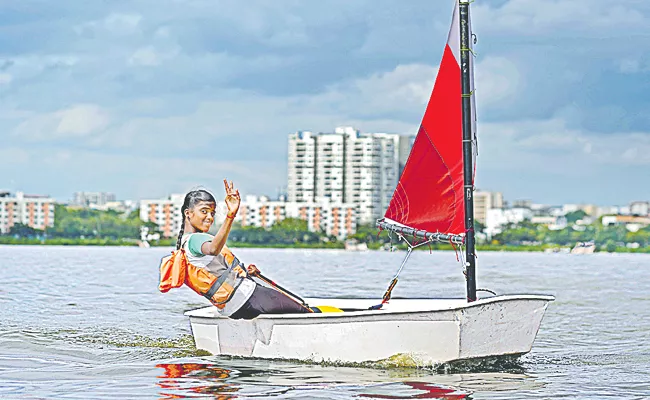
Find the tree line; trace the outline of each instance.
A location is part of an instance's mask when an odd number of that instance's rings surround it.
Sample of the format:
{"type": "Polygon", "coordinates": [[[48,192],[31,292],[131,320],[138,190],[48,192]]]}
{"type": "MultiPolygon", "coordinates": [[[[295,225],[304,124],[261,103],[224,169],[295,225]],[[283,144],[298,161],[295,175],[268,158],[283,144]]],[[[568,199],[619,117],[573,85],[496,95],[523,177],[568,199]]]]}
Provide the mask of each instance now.
{"type": "MultiPolygon", "coordinates": [[[[623,226],[604,226],[600,219],[589,225],[578,226],[574,223],[584,217],[584,212],[579,212],[567,214],[568,227],[558,230],[552,230],[541,224],[534,224],[529,221],[505,225],[501,232],[487,239],[481,234],[484,228],[479,222],[475,224],[480,246],[571,246],[578,242],[595,241],[597,245],[611,249],[636,243],[638,247],[645,248],[650,247],[650,227],[646,227],[635,232],[630,232],[623,226]]],[[[150,233],[160,231],[154,223],[142,221],[139,216],[139,209],[129,213],[83,209],[69,208],[63,205],[56,205],[54,226],[41,231],[22,224],[15,224],[5,236],[16,238],[45,239],[75,240],[82,239],[94,244],[111,243],[138,242],[142,226],[148,227],[150,233]]],[[[343,247],[343,243],[335,237],[324,232],[310,232],[306,221],[295,218],[287,218],[268,228],[234,225],[228,238],[231,244],[245,246],[298,246],[343,247]]],[[[396,236],[391,238],[387,233],[378,231],[374,224],[357,225],[356,233],[347,237],[367,244],[371,248],[378,248],[392,242],[399,246],[396,236]]],[[[175,241],[175,237],[151,244],[172,245],[175,241]]],[[[432,248],[448,248],[447,244],[437,244],[432,248]]]]}
{"type": "Polygon", "coordinates": [[[56,204],[55,209],[54,225],[43,230],[36,229],[20,223],[13,224],[6,236],[26,238],[106,239],[114,240],[125,239],[131,239],[135,240],[139,238],[141,227],[146,226],[153,230],[159,229],[154,223],[141,221],[139,217],[139,209],[127,214],[111,210],[105,211],[89,209],[78,209],[56,204]]]}

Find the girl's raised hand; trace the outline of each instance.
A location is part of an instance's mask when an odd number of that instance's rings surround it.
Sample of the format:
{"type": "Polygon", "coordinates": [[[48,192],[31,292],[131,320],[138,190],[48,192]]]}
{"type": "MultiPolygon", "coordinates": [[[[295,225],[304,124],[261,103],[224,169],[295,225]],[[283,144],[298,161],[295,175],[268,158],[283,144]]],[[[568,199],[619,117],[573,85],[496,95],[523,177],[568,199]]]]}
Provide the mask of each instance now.
{"type": "Polygon", "coordinates": [[[234,185],[232,181],[230,183],[224,178],[225,191],[226,193],[225,202],[228,209],[228,216],[234,217],[238,211],[241,202],[240,195],[238,190],[234,188],[234,185]]]}

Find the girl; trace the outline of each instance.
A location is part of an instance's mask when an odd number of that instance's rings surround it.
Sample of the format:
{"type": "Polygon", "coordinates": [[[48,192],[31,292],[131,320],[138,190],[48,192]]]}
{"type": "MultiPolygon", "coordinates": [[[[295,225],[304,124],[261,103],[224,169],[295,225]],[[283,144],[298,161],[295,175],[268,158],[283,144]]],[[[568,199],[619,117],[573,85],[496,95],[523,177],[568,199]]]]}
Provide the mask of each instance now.
{"type": "MultiPolygon", "coordinates": [[[[204,268],[218,278],[229,269],[221,250],[227,250],[226,241],[240,205],[240,196],[233,184],[224,180],[226,194],[225,201],[228,211],[226,218],[215,236],[206,233],[214,222],[216,202],[213,196],[205,190],[195,190],[190,192],[185,196],[181,211],[183,219],[177,242],[177,249],[183,248],[189,262],[197,267],[204,268]]],[[[230,299],[219,312],[223,315],[236,319],[251,319],[263,313],[305,313],[311,311],[282,293],[258,284],[250,278],[245,278],[239,285],[230,299]]],[[[253,275],[260,273],[254,264],[247,267],[248,274],[253,275]]]]}

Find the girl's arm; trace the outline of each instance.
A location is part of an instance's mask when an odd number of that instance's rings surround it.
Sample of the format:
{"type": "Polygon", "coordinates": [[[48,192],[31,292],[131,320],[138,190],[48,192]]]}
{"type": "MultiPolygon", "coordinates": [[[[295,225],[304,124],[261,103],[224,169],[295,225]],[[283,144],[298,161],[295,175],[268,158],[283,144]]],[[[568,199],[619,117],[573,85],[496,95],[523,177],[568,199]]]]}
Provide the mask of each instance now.
{"type": "Polygon", "coordinates": [[[222,225],[212,241],[203,243],[201,249],[203,254],[212,255],[216,255],[220,254],[225,244],[235,217],[240,205],[240,196],[238,190],[234,189],[234,185],[231,180],[230,184],[224,179],[226,194],[225,202],[228,209],[228,213],[222,225]]]}
{"type": "Polygon", "coordinates": [[[233,223],[234,215],[232,218],[226,217],[218,232],[214,237],[212,241],[206,242],[202,244],[201,249],[202,253],[208,255],[216,255],[220,254],[225,245],[228,236],[233,223]]]}

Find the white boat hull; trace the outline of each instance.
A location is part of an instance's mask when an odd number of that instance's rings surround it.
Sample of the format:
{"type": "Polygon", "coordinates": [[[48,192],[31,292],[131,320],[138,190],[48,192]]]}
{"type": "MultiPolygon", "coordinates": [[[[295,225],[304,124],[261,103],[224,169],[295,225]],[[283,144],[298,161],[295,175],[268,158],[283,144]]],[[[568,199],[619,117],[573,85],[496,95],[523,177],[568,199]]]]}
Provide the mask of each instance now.
{"type": "Polygon", "coordinates": [[[539,295],[508,295],[485,298],[469,304],[463,299],[394,299],[381,310],[367,311],[368,307],[377,304],[377,299],[305,299],[311,305],[328,305],[346,309],[362,309],[342,313],[262,315],[252,320],[235,320],[220,316],[213,306],[185,312],[189,316],[196,347],[214,354],[259,358],[298,360],[316,362],[358,363],[378,361],[406,357],[415,365],[433,365],[453,361],[507,355],[520,355],[530,351],[548,304],[554,297],[539,295]]]}

